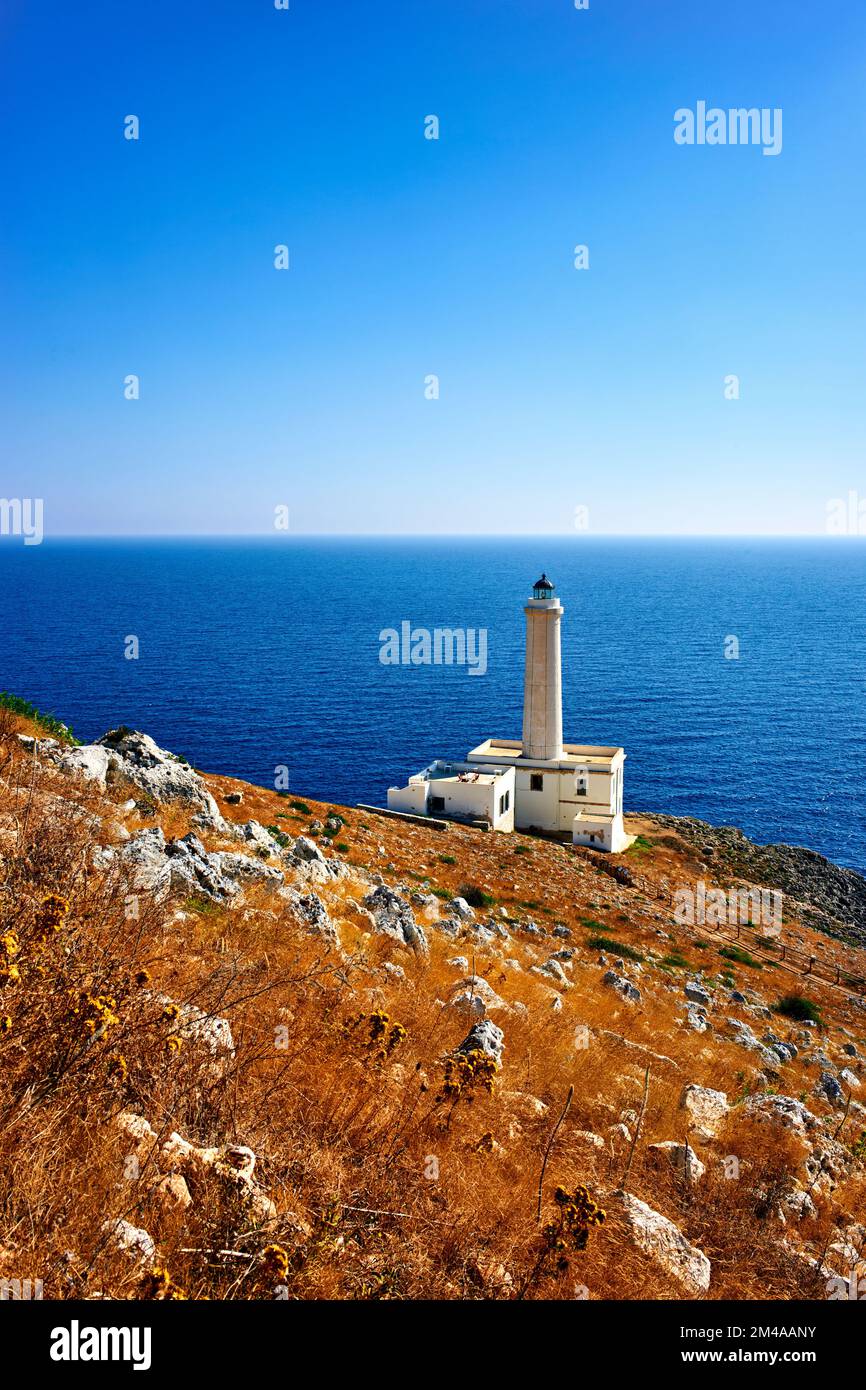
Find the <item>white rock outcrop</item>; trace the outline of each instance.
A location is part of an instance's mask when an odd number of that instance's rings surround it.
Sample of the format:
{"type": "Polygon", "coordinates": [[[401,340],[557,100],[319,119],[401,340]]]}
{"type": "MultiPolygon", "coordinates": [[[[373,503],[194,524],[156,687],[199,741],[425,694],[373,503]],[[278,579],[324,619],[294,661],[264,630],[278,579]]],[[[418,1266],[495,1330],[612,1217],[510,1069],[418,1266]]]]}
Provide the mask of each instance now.
{"type": "Polygon", "coordinates": [[[710,1284],[711,1264],[707,1256],[689,1241],[673,1222],[634,1196],[620,1191],[613,1194],[605,1203],[609,1215],[614,1211],[622,1220],[626,1233],[635,1246],[651,1257],[668,1273],[693,1295],[707,1293],[710,1284]]]}

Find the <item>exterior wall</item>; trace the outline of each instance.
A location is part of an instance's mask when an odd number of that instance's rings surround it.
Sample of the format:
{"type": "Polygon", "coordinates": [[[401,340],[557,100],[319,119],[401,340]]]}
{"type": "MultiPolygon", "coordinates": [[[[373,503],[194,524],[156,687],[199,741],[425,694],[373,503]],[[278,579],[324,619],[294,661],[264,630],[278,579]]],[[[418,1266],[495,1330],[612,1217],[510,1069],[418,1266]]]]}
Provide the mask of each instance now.
{"type": "Polygon", "coordinates": [[[430,814],[428,807],[428,797],[429,783],[422,781],[418,783],[411,782],[404,788],[393,787],[388,789],[387,798],[388,809],[419,815],[430,814]]]}
{"type": "Polygon", "coordinates": [[[487,820],[493,829],[505,832],[513,831],[515,804],[514,769],[508,768],[491,783],[457,782],[446,777],[438,778],[434,776],[412,778],[405,788],[389,788],[387,799],[388,809],[406,812],[413,814],[487,820]],[[433,797],[441,798],[445,805],[438,809],[433,806],[433,797]],[[507,795],[508,809],[500,812],[501,799],[507,795]]]}
{"type": "Polygon", "coordinates": [[[578,795],[576,788],[577,769],[570,768],[517,768],[516,773],[516,794],[517,800],[515,822],[518,829],[535,828],[550,832],[571,834],[575,816],[579,813],[586,817],[611,815],[614,778],[609,769],[588,769],[585,773],[586,795],[578,795]],[[542,776],[542,789],[538,791],[531,790],[531,777],[542,776]]]}
{"type": "Polygon", "coordinates": [[[628,848],[635,839],[625,832],[621,814],[602,819],[575,817],[573,828],[573,843],[601,849],[608,852],[619,853],[628,848]]]}

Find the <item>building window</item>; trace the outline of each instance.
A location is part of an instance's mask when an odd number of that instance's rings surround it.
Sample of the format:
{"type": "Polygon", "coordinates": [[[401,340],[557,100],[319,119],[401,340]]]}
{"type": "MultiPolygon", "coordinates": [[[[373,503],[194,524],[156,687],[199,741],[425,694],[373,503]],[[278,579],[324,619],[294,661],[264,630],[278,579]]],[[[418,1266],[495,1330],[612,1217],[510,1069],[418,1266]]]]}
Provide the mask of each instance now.
{"type": "Polygon", "coordinates": [[[444,797],[436,796],[431,796],[431,809],[433,812],[444,811],[445,807],[445,801],[444,797]]]}
{"type": "Polygon", "coordinates": [[[530,776],[530,790],[535,791],[539,791],[543,790],[543,774],[537,773],[532,773],[530,776]]]}
{"type": "Polygon", "coordinates": [[[588,778],[586,773],[577,773],[575,780],[575,791],[577,796],[584,797],[588,795],[588,778]]]}

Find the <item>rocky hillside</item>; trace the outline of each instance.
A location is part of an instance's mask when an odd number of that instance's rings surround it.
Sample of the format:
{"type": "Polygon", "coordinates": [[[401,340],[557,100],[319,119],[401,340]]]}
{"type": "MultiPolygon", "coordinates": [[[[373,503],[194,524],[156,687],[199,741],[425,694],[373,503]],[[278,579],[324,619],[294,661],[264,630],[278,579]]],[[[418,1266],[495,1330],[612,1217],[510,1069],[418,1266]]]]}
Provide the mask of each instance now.
{"type": "Polygon", "coordinates": [[[309,801],[195,770],[141,733],[119,728],[85,748],[7,709],[0,723],[0,1278],[43,1279],[45,1297],[439,1299],[839,1298],[840,1281],[866,1275],[866,998],[831,982],[865,975],[862,880],[804,851],[754,846],[737,832],[665,817],[629,819],[636,845],[618,860],[535,838],[431,827],[309,801]],[[683,921],[673,902],[700,881],[710,890],[765,885],[784,893],[781,933],[683,921]]]}
{"type": "Polygon", "coordinates": [[[780,889],[804,907],[804,918],[820,930],[857,946],[866,946],[866,879],[851,869],[839,867],[811,849],[783,844],[755,845],[736,827],[715,827],[697,819],[655,816],[656,825],[671,828],[717,870],[722,870],[731,877],[752,884],[780,889]]]}

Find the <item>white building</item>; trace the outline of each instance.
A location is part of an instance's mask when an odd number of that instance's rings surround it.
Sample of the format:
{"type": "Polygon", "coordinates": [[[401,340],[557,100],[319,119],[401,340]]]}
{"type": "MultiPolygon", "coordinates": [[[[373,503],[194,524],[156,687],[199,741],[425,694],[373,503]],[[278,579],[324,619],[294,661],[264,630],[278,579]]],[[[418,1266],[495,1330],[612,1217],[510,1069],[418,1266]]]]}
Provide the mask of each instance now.
{"type": "Polygon", "coordinates": [[[390,788],[388,794],[388,809],[409,813],[487,823],[493,830],[514,831],[515,773],[513,766],[498,765],[491,762],[478,766],[465,762],[454,762],[438,759],[421,772],[411,777],[406,788],[390,788]]]}
{"type": "Polygon", "coordinates": [[[603,747],[562,743],[561,645],[560,632],[563,609],[548,578],[542,574],[526,604],[526,644],[523,741],[489,738],[469,752],[466,763],[435,762],[411,778],[407,787],[388,791],[388,809],[486,822],[494,829],[537,831],[569,838],[575,843],[619,853],[634,841],[624,830],[622,808],[624,750],[620,747],[603,747]]]}

